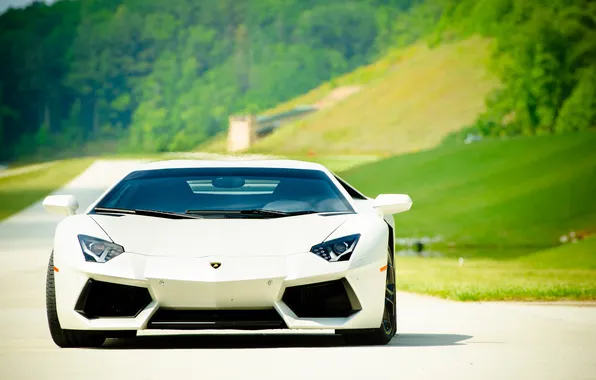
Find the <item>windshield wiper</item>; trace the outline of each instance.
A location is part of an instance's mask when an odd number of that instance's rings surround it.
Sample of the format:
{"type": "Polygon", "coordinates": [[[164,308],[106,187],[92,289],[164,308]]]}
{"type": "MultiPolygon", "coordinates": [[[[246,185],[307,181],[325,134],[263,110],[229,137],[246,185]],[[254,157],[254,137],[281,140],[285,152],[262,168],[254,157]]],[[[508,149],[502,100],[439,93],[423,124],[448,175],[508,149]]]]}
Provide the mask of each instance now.
{"type": "Polygon", "coordinates": [[[302,215],[306,214],[317,213],[316,211],[305,211],[287,212],[275,210],[261,209],[246,209],[244,210],[187,210],[185,214],[196,215],[251,215],[269,217],[280,217],[302,215]]]}
{"type": "Polygon", "coordinates": [[[172,212],[155,210],[137,209],[129,209],[111,208],[97,207],[92,210],[97,213],[115,214],[113,213],[122,214],[131,214],[145,216],[149,216],[166,218],[175,219],[192,219],[201,218],[198,216],[192,216],[190,215],[172,212]]]}
{"type": "Polygon", "coordinates": [[[193,216],[185,214],[172,212],[153,210],[136,209],[135,211],[137,215],[150,216],[161,217],[175,219],[194,219],[201,218],[198,216],[193,216]]]}
{"type": "Polygon", "coordinates": [[[107,213],[114,214],[112,213],[123,214],[135,214],[135,210],[129,209],[113,208],[97,207],[96,207],[92,210],[97,213],[107,213]]]}
{"type": "Polygon", "coordinates": [[[320,212],[319,215],[324,216],[332,216],[339,215],[354,214],[354,212],[352,211],[329,211],[327,212],[320,212]]]}
{"type": "Polygon", "coordinates": [[[250,209],[246,210],[240,210],[240,214],[257,215],[268,216],[277,217],[293,215],[292,213],[274,210],[260,209],[250,209]]]}

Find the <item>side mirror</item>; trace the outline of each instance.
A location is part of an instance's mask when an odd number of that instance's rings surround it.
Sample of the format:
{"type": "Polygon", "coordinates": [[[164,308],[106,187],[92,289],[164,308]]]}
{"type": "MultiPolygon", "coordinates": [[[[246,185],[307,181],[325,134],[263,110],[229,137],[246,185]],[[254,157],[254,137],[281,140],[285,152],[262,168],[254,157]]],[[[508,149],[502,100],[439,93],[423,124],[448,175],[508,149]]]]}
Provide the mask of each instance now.
{"type": "Polygon", "coordinates": [[[76,211],[80,207],[76,199],[73,195],[52,195],[45,198],[42,204],[44,209],[48,212],[67,216],[74,215],[76,211]]]}
{"type": "Polygon", "coordinates": [[[411,208],[412,204],[412,199],[408,195],[404,194],[379,194],[373,201],[373,207],[378,210],[380,214],[386,215],[390,215],[407,211],[411,208]]]}

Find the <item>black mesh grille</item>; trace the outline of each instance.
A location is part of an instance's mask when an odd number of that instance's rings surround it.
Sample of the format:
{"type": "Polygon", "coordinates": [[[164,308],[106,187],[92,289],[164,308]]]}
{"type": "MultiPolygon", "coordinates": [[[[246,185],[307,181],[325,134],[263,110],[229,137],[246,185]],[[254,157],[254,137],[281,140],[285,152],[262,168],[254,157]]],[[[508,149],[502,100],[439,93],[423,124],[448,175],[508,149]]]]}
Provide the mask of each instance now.
{"type": "Polygon", "coordinates": [[[336,280],[334,281],[324,282],[299,286],[289,287],[285,290],[282,300],[299,318],[319,318],[346,317],[352,314],[357,310],[351,302],[346,289],[348,285],[346,280],[336,280]]]}
{"type": "Polygon", "coordinates": [[[153,329],[248,329],[267,329],[286,328],[284,321],[276,311],[272,309],[266,310],[185,310],[159,309],[153,316],[148,324],[148,328],[153,329]]]}
{"type": "Polygon", "coordinates": [[[85,286],[74,309],[88,318],[113,317],[134,317],[148,305],[152,300],[148,290],[144,288],[98,281],[90,279],[85,286]]]}

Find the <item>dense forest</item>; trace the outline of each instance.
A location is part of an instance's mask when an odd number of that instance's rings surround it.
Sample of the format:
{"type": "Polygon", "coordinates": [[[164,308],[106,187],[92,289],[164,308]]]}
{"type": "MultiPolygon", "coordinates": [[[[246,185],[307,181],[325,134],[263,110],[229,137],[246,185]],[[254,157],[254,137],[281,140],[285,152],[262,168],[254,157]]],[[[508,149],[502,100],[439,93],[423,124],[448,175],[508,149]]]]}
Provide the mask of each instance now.
{"type": "MultiPolygon", "coordinates": [[[[19,157],[41,151],[52,152],[78,145],[89,140],[116,139],[123,141],[127,150],[159,151],[192,149],[227,126],[229,113],[258,112],[307,91],[320,83],[371,61],[389,46],[407,41],[397,41],[392,22],[414,5],[416,0],[367,0],[347,2],[343,0],[204,0],[60,0],[50,5],[38,1],[24,9],[12,9],[0,16],[0,134],[1,158],[19,157]]],[[[419,28],[408,33],[412,41],[425,32],[419,28]]],[[[434,12],[435,22],[441,14],[434,12]]]]}
{"type": "Polygon", "coordinates": [[[596,2],[588,0],[462,0],[453,2],[444,15],[439,28],[452,34],[462,36],[479,33],[492,37],[497,41],[491,67],[501,79],[504,86],[487,98],[487,112],[480,116],[473,128],[486,135],[528,135],[572,132],[596,127],[596,2]]]}
{"type": "Polygon", "coordinates": [[[426,37],[431,44],[480,33],[496,40],[495,58],[492,65],[504,85],[487,99],[487,110],[472,128],[489,135],[554,133],[585,129],[596,125],[596,2],[585,0],[358,0],[59,0],[49,6],[39,1],[23,9],[10,9],[0,16],[0,159],[10,159],[37,154],[51,155],[93,141],[117,141],[128,151],[167,151],[192,149],[224,129],[230,113],[259,112],[302,93],[334,77],[374,60],[385,52],[426,37]]]}

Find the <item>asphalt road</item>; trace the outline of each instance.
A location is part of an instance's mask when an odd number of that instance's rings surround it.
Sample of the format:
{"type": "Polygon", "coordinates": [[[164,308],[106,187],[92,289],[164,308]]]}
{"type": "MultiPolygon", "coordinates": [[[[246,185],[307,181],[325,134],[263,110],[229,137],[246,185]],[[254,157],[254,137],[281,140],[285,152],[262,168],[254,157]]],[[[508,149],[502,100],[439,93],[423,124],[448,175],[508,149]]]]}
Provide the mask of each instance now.
{"type": "MultiPolygon", "coordinates": [[[[0,224],[0,379],[254,379],[459,379],[596,379],[596,307],[500,303],[459,303],[400,293],[398,297],[398,319],[400,334],[389,345],[380,347],[342,347],[340,339],[328,334],[248,334],[210,333],[179,335],[151,334],[128,340],[110,340],[101,349],[59,349],[51,341],[45,320],[45,272],[50,251],[54,226],[60,218],[44,213],[39,203],[0,224]]],[[[75,194],[83,208],[136,162],[98,162],[59,192],[75,194]]]]}

